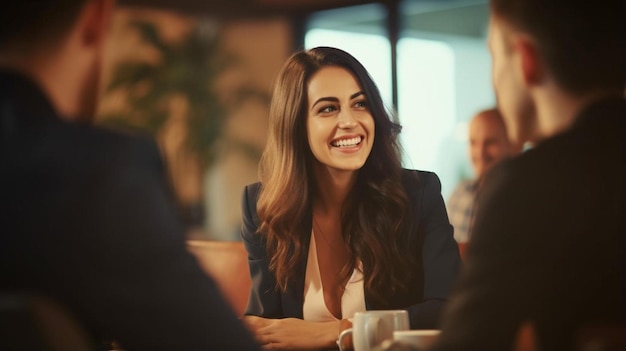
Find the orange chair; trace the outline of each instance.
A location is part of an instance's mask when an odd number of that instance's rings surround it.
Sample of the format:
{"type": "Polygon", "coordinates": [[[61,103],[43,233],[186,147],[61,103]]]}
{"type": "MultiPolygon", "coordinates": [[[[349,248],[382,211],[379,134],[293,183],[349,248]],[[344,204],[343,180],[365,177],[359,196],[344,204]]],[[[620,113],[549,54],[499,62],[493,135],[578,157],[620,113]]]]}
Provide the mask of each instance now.
{"type": "Polygon", "coordinates": [[[241,316],[245,311],[250,293],[251,283],[247,258],[247,253],[242,242],[220,241],[194,240],[188,240],[187,245],[188,249],[197,259],[206,272],[214,278],[226,298],[230,303],[237,315],[241,316]]]}

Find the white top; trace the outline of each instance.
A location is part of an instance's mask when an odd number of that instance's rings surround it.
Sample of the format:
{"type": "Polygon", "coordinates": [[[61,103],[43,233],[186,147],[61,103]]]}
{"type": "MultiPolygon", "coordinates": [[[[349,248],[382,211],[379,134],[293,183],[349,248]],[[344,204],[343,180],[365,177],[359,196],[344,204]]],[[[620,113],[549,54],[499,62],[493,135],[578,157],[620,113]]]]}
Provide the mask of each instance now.
{"type": "MultiPolygon", "coordinates": [[[[314,231],[312,231],[311,236],[307,262],[304,288],[303,319],[308,321],[321,322],[338,320],[328,309],[324,299],[322,282],[318,262],[314,231]]],[[[366,311],[363,284],[363,275],[361,270],[355,268],[348,282],[347,282],[341,302],[341,310],[343,319],[351,319],[355,312],[366,311]]]]}

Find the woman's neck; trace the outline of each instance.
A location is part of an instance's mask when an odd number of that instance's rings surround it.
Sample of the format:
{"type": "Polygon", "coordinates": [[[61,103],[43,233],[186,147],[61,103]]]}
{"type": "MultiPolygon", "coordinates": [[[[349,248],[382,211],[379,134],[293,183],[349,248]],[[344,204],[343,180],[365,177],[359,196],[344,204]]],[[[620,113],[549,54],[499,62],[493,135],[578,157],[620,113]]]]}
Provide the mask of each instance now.
{"type": "Polygon", "coordinates": [[[344,203],[356,180],[358,171],[348,171],[334,170],[322,165],[318,165],[315,170],[316,191],[313,205],[314,211],[320,214],[326,214],[333,213],[340,214],[344,203]]]}

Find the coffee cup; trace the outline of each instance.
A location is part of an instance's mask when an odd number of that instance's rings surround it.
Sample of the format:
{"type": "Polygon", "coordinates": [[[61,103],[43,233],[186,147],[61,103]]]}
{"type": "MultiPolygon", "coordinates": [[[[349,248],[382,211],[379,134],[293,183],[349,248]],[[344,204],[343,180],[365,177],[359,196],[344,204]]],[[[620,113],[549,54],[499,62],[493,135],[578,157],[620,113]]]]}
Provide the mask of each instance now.
{"type": "Polygon", "coordinates": [[[429,330],[423,329],[425,330],[409,330],[393,331],[393,337],[394,341],[401,343],[407,344],[415,347],[420,350],[428,350],[435,342],[440,334],[440,330],[431,329],[429,330]]]}
{"type": "Polygon", "coordinates": [[[371,351],[388,339],[392,339],[395,331],[407,330],[410,328],[408,314],[407,310],[376,310],[374,311],[356,312],[352,321],[352,327],[343,331],[339,336],[338,343],[340,350],[345,350],[343,347],[345,337],[351,334],[355,351],[371,351]]]}

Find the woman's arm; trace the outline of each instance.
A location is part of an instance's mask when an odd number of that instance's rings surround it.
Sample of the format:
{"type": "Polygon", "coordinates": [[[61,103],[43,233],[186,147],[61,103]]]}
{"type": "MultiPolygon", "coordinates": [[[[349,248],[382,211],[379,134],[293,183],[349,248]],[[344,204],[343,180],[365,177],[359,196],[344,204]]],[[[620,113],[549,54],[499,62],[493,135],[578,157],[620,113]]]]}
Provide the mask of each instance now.
{"type": "Polygon", "coordinates": [[[461,262],[457,245],[453,235],[453,229],[449,222],[444,202],[441,193],[441,184],[436,174],[427,172],[420,172],[423,191],[418,193],[419,199],[412,199],[412,201],[417,200],[418,231],[422,232],[424,236],[422,250],[424,279],[423,302],[412,306],[408,308],[412,329],[437,328],[439,323],[439,317],[458,275],[461,262]]]}
{"type": "Polygon", "coordinates": [[[323,322],[311,322],[296,318],[273,319],[269,319],[253,316],[244,316],[243,321],[254,334],[261,345],[267,350],[311,350],[332,349],[336,347],[336,341],[339,334],[342,330],[352,326],[348,320],[323,322]]]}
{"type": "Polygon", "coordinates": [[[258,183],[245,187],[242,198],[242,214],[243,218],[241,234],[248,256],[252,284],[249,302],[245,314],[242,319],[266,350],[314,350],[334,348],[339,334],[342,330],[349,328],[351,324],[348,320],[325,322],[311,322],[296,318],[285,318],[282,308],[281,293],[277,290],[274,274],[270,271],[265,242],[257,232],[259,221],[256,210],[256,201],[260,187],[258,183]]]}

